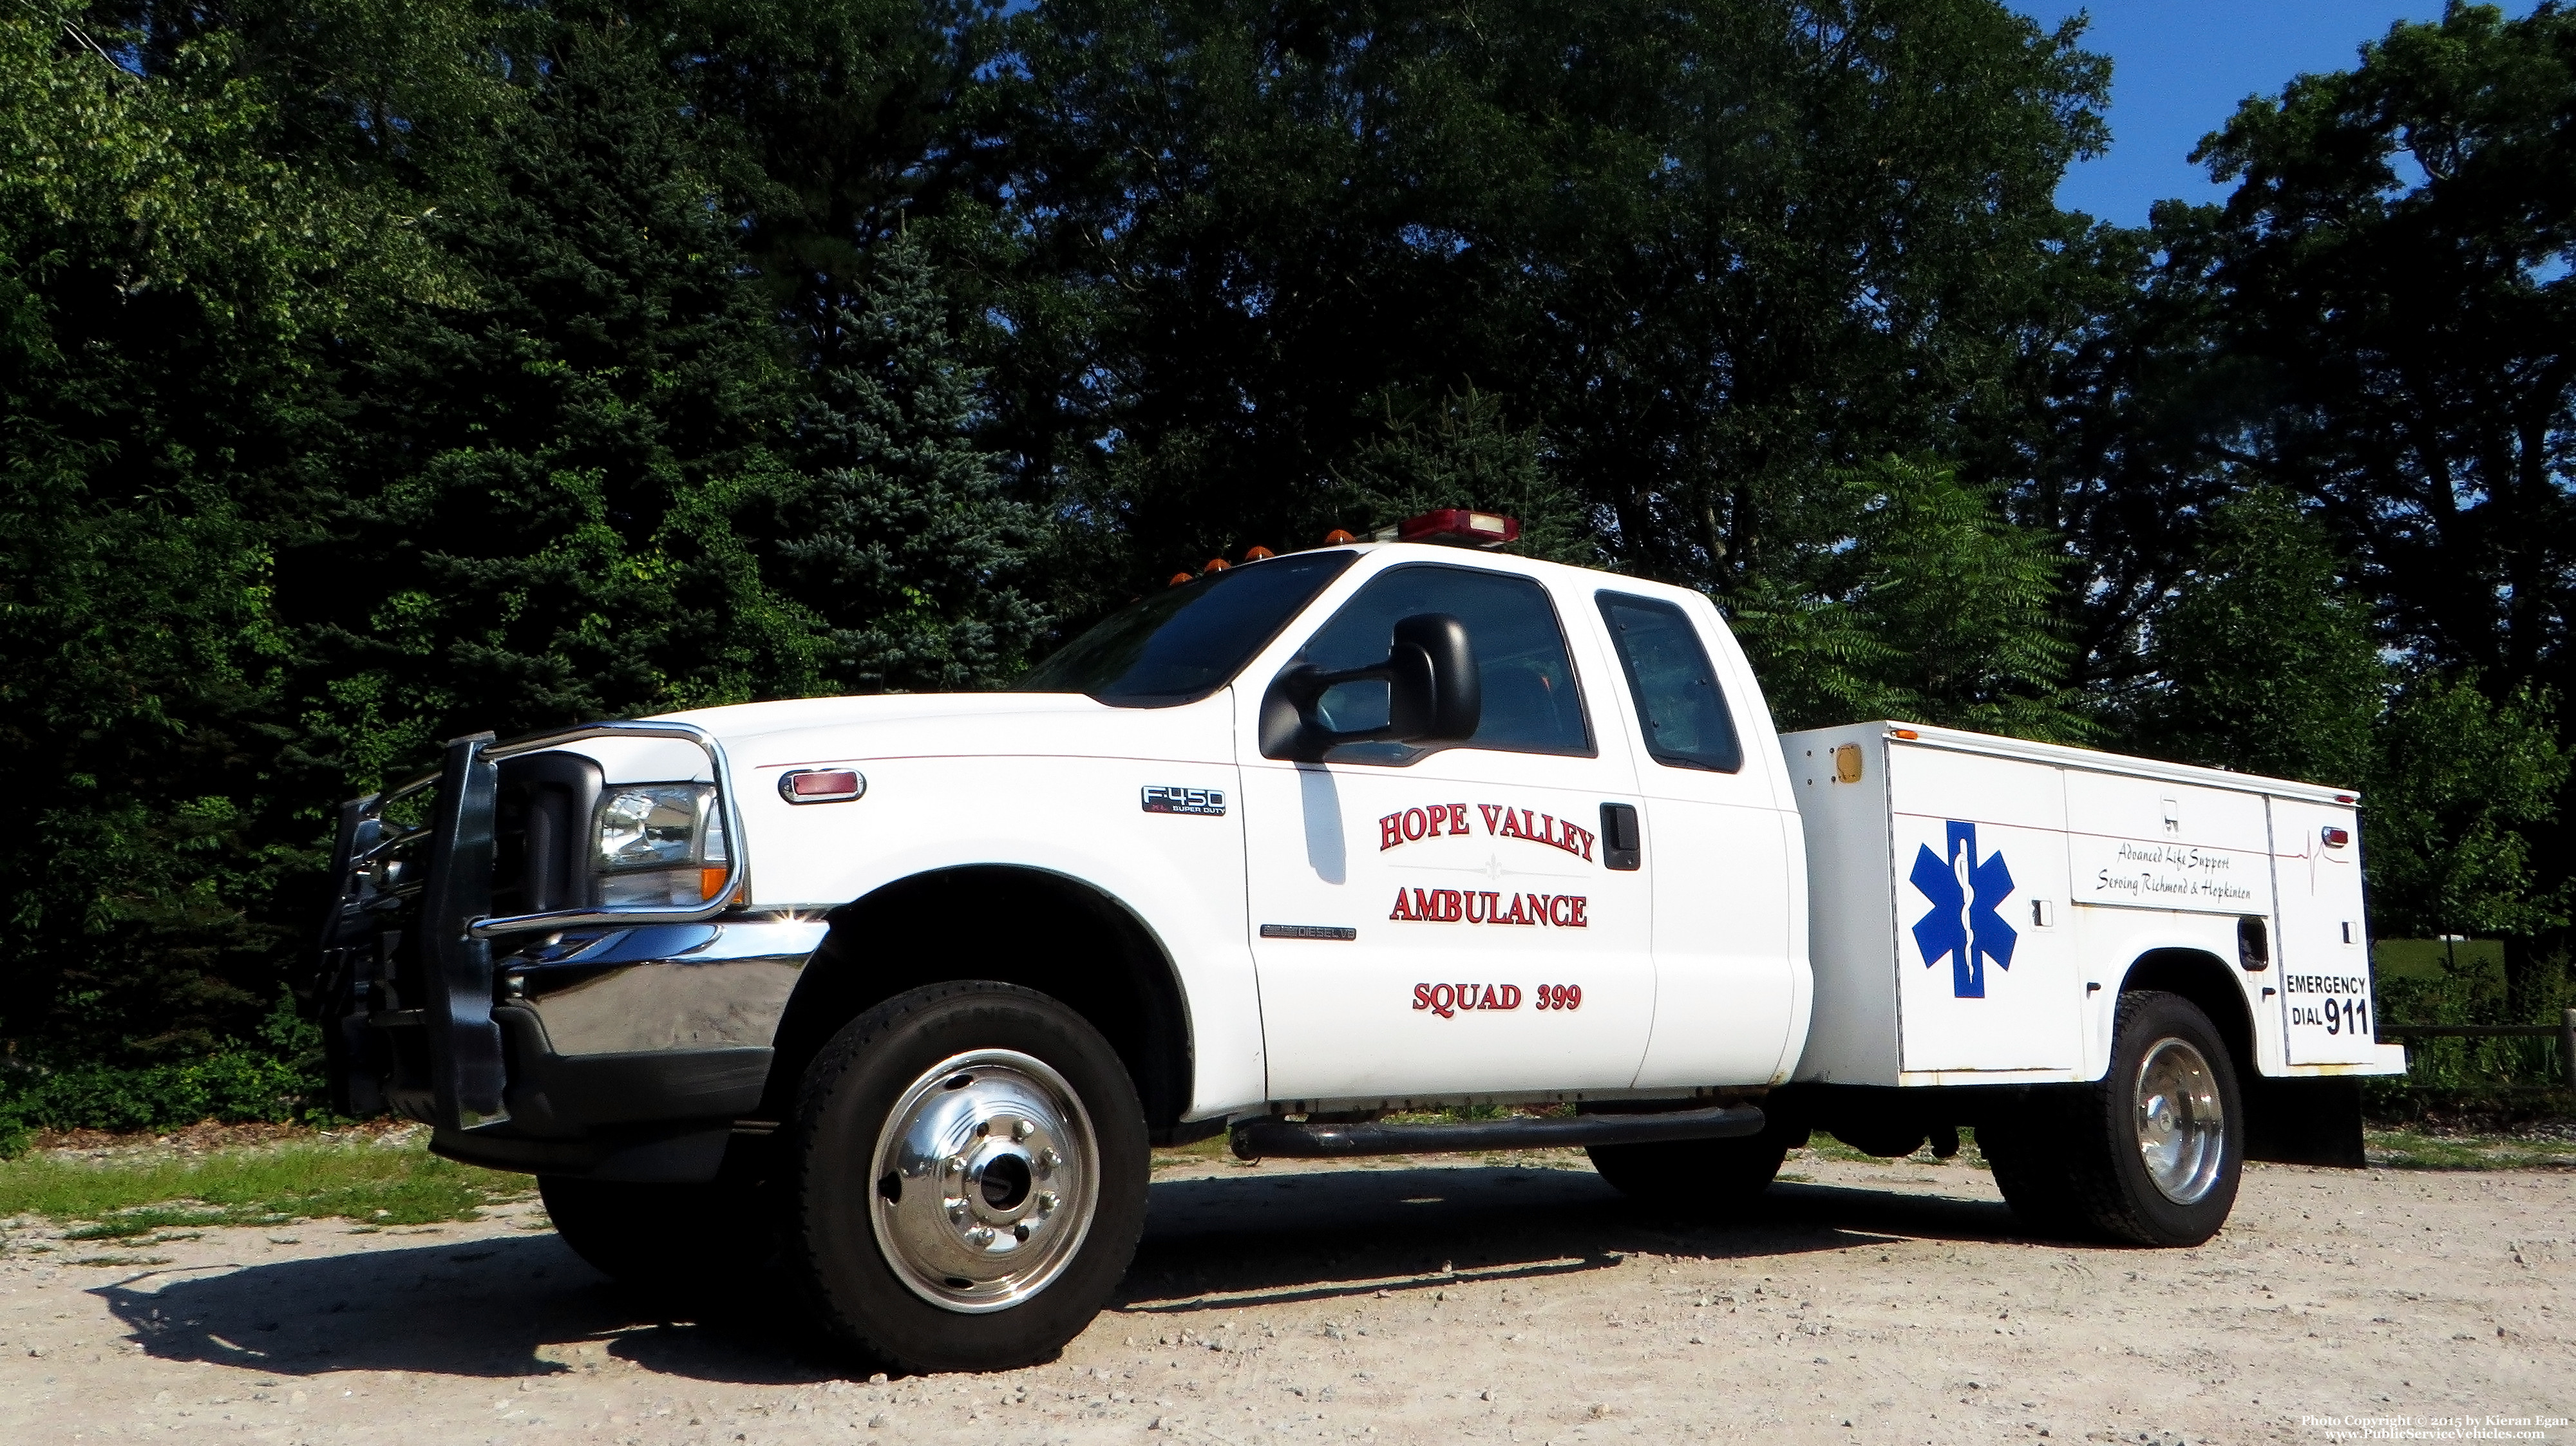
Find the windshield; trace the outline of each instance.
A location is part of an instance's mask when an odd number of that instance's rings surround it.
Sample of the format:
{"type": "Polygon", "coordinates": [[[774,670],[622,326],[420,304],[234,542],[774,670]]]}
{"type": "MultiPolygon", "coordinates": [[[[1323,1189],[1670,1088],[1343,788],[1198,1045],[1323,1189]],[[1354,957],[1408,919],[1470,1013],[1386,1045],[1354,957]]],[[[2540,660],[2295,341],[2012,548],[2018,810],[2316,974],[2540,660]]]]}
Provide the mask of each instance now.
{"type": "Polygon", "coordinates": [[[1336,549],[1288,555],[1205,575],[1134,604],[1102,621],[1021,677],[1009,691],[1079,693],[1117,706],[1162,706],[1198,700],[1222,686],[1359,555],[1354,550],[1336,549]]]}

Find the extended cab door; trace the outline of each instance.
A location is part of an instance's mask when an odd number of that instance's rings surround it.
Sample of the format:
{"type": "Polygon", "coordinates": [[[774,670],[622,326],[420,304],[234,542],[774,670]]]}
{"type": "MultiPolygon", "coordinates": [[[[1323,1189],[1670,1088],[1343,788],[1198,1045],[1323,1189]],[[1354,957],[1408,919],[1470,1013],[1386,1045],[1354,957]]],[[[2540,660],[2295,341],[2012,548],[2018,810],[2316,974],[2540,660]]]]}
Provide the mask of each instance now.
{"type": "MultiPolygon", "coordinates": [[[[1396,621],[1422,613],[1448,613],[1466,623],[1482,676],[1483,722],[1469,743],[1430,750],[1395,744],[1346,745],[1315,765],[1261,756],[1256,711],[1277,666],[1245,675],[1237,686],[1249,892],[1272,1100],[1346,1100],[1627,1087],[1643,1055],[1655,1003],[1649,886],[1638,867],[1614,868],[1602,838],[1604,805],[1638,806],[1630,751],[1601,737],[1604,665],[1589,630],[1569,630],[1548,587],[1509,566],[1399,560],[1369,576],[1283,663],[1343,670],[1384,660],[1396,621]]],[[[1336,732],[1381,725],[1387,715],[1384,683],[1337,686],[1322,701],[1336,732]]]]}
{"type": "Polygon", "coordinates": [[[1658,1002],[1651,1044],[1636,1083],[1641,1087],[1769,1083],[1792,1068],[1805,1019],[1804,871],[1795,815],[1781,808],[1777,759],[1766,711],[1712,609],[1614,587],[1599,589],[1593,600],[1619,670],[1636,743],[1644,813],[1642,847],[1652,885],[1658,1002]]]}

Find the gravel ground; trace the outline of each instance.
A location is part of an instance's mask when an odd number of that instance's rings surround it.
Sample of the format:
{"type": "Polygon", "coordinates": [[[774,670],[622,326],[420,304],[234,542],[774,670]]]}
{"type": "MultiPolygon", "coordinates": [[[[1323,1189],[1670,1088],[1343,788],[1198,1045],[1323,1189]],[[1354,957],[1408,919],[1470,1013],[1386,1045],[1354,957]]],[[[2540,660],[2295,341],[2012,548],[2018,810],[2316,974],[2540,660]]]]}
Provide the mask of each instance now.
{"type": "Polygon", "coordinates": [[[528,1204],[467,1224],[369,1232],[335,1220],[96,1246],[20,1226],[0,1264],[0,1440],[16,1443],[178,1439],[420,1443],[934,1441],[1019,1442],[1550,1441],[2329,1441],[2320,1417],[2542,1418],[2523,1439],[2576,1440],[2576,1273],[2576,1174],[2250,1169],[2231,1229],[2206,1248],[2163,1253],[2024,1242],[1984,1174],[1961,1163],[1795,1160],[1755,1222],[1719,1228],[1624,1201],[1571,1155],[1501,1162],[1244,1167],[1217,1160],[1158,1173],[1148,1240],[1116,1306],[1051,1364],[1003,1375],[885,1380],[850,1375],[802,1339],[784,1302],[756,1295],[707,1320],[657,1320],[568,1254],[528,1204]]]}

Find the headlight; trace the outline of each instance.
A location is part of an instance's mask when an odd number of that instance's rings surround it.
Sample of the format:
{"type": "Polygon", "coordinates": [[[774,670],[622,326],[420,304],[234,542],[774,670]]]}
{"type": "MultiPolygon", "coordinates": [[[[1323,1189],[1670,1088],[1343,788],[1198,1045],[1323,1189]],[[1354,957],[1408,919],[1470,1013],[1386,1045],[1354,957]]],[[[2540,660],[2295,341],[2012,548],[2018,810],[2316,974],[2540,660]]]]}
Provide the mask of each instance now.
{"type": "Polygon", "coordinates": [[[658,783],[614,786],[604,793],[597,810],[593,841],[593,863],[600,877],[600,903],[605,906],[698,907],[722,889],[728,868],[724,822],[712,785],[696,783],[658,783]]]}

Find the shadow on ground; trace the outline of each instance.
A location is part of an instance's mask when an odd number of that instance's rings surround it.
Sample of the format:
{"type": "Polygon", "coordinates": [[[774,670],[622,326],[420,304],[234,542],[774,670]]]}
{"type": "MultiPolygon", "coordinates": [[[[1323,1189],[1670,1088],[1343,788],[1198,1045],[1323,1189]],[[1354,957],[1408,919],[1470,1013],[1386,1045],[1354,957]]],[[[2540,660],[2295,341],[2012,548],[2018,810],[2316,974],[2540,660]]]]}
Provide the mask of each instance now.
{"type": "MultiPolygon", "coordinates": [[[[1881,1245],[1896,1239],[2006,1240],[2016,1233],[2005,1206],[1922,1194],[1781,1183],[1744,1220],[1720,1225],[1693,1218],[1686,1199],[1662,1208],[1625,1199],[1587,1171],[1454,1165],[1298,1173],[1256,1169],[1155,1184],[1145,1240],[1111,1310],[1138,1316],[1194,1315],[1454,1284],[1458,1278],[1504,1279],[1576,1274],[1605,1267],[1631,1251],[1711,1259],[1755,1258],[1881,1245]]],[[[282,1376],[361,1370],[499,1378],[571,1370],[539,1356],[540,1348],[590,1341],[657,1374],[745,1384],[792,1384],[845,1376],[854,1365],[828,1350],[776,1278],[749,1281],[735,1297],[688,1308],[657,1304],[605,1281],[548,1233],[348,1253],[246,1267],[146,1272],[96,1289],[149,1354],[164,1359],[215,1362],[282,1376]]]]}

